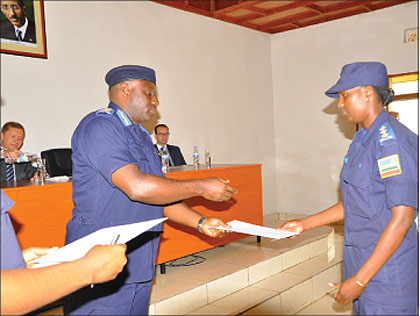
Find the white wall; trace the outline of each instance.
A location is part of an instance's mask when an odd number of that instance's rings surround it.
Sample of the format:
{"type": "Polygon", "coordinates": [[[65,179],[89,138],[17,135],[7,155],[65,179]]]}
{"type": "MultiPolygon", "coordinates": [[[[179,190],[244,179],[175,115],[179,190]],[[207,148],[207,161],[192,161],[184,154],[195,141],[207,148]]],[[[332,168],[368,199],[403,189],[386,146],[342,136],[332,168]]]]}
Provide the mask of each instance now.
{"type": "Polygon", "coordinates": [[[342,65],[357,61],[380,61],[386,65],[390,74],[418,71],[418,43],[403,44],[403,29],[418,27],[417,14],[417,2],[411,2],[406,4],[301,29],[271,36],[273,79],[273,96],[275,129],[277,184],[277,206],[279,211],[311,214],[321,210],[339,201],[339,175],[343,159],[356,128],[342,118],[336,106],[337,102],[325,96],[324,92],[338,80],[342,65]]]}
{"type": "MultiPolygon", "coordinates": [[[[203,156],[205,147],[211,150],[214,163],[263,163],[264,213],[276,212],[276,199],[274,133],[273,119],[270,36],[266,34],[146,1],[44,1],[45,7],[48,60],[1,54],[1,121],[17,120],[26,127],[27,136],[23,150],[38,153],[46,148],[69,146],[72,133],[81,118],[89,112],[107,105],[107,88],[103,78],[111,67],[123,64],[138,64],[155,68],[160,99],[159,122],[166,122],[171,128],[170,142],[179,145],[182,149],[187,161],[191,164],[192,146],[198,145],[203,156]]],[[[147,126],[150,131],[156,121],[147,126]]]]}
{"type": "MultiPolygon", "coordinates": [[[[28,130],[24,150],[38,152],[46,148],[69,146],[72,132],[84,114],[107,105],[107,88],[103,78],[108,69],[121,64],[142,64],[156,69],[160,101],[158,121],[167,123],[172,131],[170,142],[180,145],[189,164],[193,145],[198,145],[203,153],[206,147],[212,151],[215,163],[263,163],[263,191],[264,213],[281,212],[313,213],[339,200],[339,175],[341,164],[355,129],[340,116],[333,99],[328,98],[322,93],[336,82],[342,66],[349,62],[375,60],[384,62],[391,73],[417,71],[417,44],[403,44],[403,29],[417,27],[417,1],[411,3],[275,35],[270,35],[145,1],[44,1],[45,6],[48,60],[1,54],[1,121],[16,120],[22,122],[28,130]]],[[[151,130],[154,122],[146,126],[151,130]]]]}

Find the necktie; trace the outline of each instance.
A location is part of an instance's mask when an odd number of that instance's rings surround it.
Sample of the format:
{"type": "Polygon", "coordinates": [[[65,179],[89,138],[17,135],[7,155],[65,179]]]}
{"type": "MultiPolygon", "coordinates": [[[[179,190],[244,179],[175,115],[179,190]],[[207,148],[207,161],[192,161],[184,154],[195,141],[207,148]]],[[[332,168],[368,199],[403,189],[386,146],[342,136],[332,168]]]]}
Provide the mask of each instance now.
{"type": "Polygon", "coordinates": [[[18,41],[22,41],[23,40],[22,35],[22,31],[18,29],[17,28],[16,34],[18,41]]]}
{"type": "Polygon", "coordinates": [[[14,181],[14,171],[13,164],[6,164],[6,181],[14,181]]]}

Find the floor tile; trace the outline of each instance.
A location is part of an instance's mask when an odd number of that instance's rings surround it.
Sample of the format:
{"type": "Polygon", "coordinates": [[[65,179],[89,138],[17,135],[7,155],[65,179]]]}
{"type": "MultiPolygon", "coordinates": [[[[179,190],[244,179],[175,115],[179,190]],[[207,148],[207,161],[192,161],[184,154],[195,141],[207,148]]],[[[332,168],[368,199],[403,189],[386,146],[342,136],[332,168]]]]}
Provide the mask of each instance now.
{"type": "Polygon", "coordinates": [[[276,296],[242,313],[241,315],[280,315],[281,311],[281,302],[280,297],[281,296],[277,295],[276,296]]]}
{"type": "Polygon", "coordinates": [[[279,219],[279,213],[272,213],[274,214],[270,214],[263,217],[263,225],[266,226],[268,225],[266,224],[273,222],[277,222],[279,219]]]}
{"type": "Polygon", "coordinates": [[[248,287],[225,297],[216,301],[211,303],[210,305],[216,306],[227,310],[229,314],[235,313],[236,314],[240,313],[256,305],[277,295],[275,292],[263,289],[248,287]]]}
{"type": "Polygon", "coordinates": [[[182,315],[192,311],[201,307],[207,304],[207,292],[206,285],[202,285],[188,291],[171,297],[162,301],[155,303],[155,311],[156,315],[182,315]]]}
{"type": "Polygon", "coordinates": [[[330,292],[334,289],[329,286],[329,282],[336,283],[339,281],[338,278],[339,274],[337,265],[335,265],[317,274],[312,277],[313,291],[313,300],[317,300],[323,296],[330,292]]]}
{"type": "Polygon", "coordinates": [[[202,307],[187,314],[188,315],[230,315],[229,312],[229,311],[219,307],[211,305],[207,305],[203,307],[202,307]]]}
{"type": "Polygon", "coordinates": [[[341,262],[341,258],[329,258],[328,253],[324,253],[298,264],[294,266],[284,270],[289,273],[299,274],[307,276],[312,276],[316,274],[321,272],[326,269],[341,262]]]}
{"type": "Polygon", "coordinates": [[[344,304],[340,304],[335,301],[332,294],[328,294],[330,295],[326,295],[319,300],[315,302],[296,313],[296,315],[352,315],[352,303],[344,304]]]}
{"type": "Polygon", "coordinates": [[[244,268],[245,266],[234,263],[228,263],[222,260],[219,260],[217,255],[213,256],[209,256],[204,253],[199,253],[201,257],[205,258],[204,262],[199,264],[186,266],[177,266],[173,267],[169,266],[166,267],[167,272],[163,275],[159,274],[156,275],[156,279],[159,279],[168,275],[174,275],[180,277],[186,278],[190,278],[201,281],[206,282],[222,277],[244,268]],[[222,269],[219,267],[223,267],[222,269]]]}
{"type": "Polygon", "coordinates": [[[248,269],[244,269],[239,271],[238,271],[222,278],[207,283],[207,288],[208,302],[211,303],[225,296],[235,292],[248,286],[248,269]]]}
{"type": "Polygon", "coordinates": [[[282,255],[277,255],[277,256],[259,263],[248,268],[249,284],[253,284],[257,282],[272,276],[282,271],[282,255]]]}
{"type": "Polygon", "coordinates": [[[285,270],[289,268],[307,260],[310,258],[310,252],[309,245],[306,245],[293,249],[283,254],[283,269],[285,270]]]}
{"type": "Polygon", "coordinates": [[[161,275],[155,278],[153,281],[150,298],[150,302],[153,303],[158,302],[174,295],[174,293],[181,293],[187,291],[196,287],[204,284],[204,282],[192,278],[180,277],[176,275],[166,274],[165,275],[161,275]]]}
{"type": "Polygon", "coordinates": [[[312,289],[312,279],[303,282],[280,294],[282,313],[288,315],[295,313],[307,306],[313,302],[312,289]]]}
{"type": "Polygon", "coordinates": [[[306,276],[284,272],[275,275],[271,277],[259,282],[252,285],[251,287],[270,290],[275,292],[280,293],[308,279],[308,277],[306,276]]]}

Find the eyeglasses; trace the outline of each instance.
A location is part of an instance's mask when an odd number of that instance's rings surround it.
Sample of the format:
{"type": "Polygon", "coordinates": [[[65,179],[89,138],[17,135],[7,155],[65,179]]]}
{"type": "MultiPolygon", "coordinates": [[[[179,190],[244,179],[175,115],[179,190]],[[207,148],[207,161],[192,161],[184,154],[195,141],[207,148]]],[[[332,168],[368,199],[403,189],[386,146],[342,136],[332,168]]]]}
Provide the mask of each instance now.
{"type": "Polygon", "coordinates": [[[19,5],[15,5],[15,4],[8,6],[10,5],[6,5],[4,4],[0,6],[1,10],[3,11],[7,11],[11,9],[14,11],[21,9],[21,6],[19,5]]]}
{"type": "Polygon", "coordinates": [[[157,133],[158,136],[168,136],[171,134],[168,132],[166,133],[157,133]]]}

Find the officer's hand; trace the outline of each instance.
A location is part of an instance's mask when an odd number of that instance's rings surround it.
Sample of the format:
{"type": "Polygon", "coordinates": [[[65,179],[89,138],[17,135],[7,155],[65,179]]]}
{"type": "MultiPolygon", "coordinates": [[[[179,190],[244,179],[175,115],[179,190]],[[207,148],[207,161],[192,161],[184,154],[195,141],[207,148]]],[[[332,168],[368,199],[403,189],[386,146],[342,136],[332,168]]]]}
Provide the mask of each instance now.
{"type": "Polygon", "coordinates": [[[59,249],[58,247],[31,247],[23,250],[22,253],[25,262],[28,268],[32,267],[31,261],[32,261],[40,257],[55,251],[59,249]]]}
{"type": "Polygon", "coordinates": [[[210,228],[212,227],[223,227],[229,229],[231,228],[231,226],[223,222],[221,219],[213,217],[207,217],[202,224],[201,229],[205,235],[215,238],[216,237],[220,237],[218,238],[224,237],[226,234],[231,232],[227,230],[218,230],[210,228]]]}
{"type": "MultiPolygon", "coordinates": [[[[302,223],[300,220],[291,220],[293,221],[289,221],[280,226],[275,229],[280,230],[284,230],[300,234],[305,231],[302,223]]],[[[291,238],[293,238],[297,236],[296,234],[295,236],[288,237],[291,238]]]]}
{"type": "Polygon", "coordinates": [[[208,178],[200,180],[203,192],[201,195],[205,198],[209,200],[216,201],[226,201],[230,199],[233,195],[237,193],[237,190],[228,184],[230,180],[224,180],[220,178],[208,178]]]}
{"type": "Polygon", "coordinates": [[[356,278],[352,277],[346,280],[345,280],[341,283],[333,284],[335,283],[329,283],[329,284],[332,288],[336,288],[339,289],[338,293],[334,295],[335,299],[338,303],[345,304],[351,302],[359,297],[362,293],[364,289],[364,288],[360,286],[356,283],[356,278]]]}
{"type": "Polygon", "coordinates": [[[3,151],[2,151],[1,155],[6,158],[9,158],[13,160],[13,162],[17,162],[19,158],[19,155],[23,155],[22,156],[25,154],[21,151],[16,149],[8,149],[3,151]]]}
{"type": "Polygon", "coordinates": [[[84,268],[90,271],[91,279],[88,284],[102,283],[113,279],[120,273],[127,262],[127,258],[125,254],[126,250],[126,244],[116,244],[114,245],[98,245],[92,248],[81,260],[83,260],[84,268]]]}

